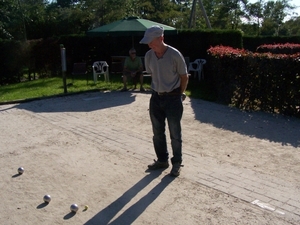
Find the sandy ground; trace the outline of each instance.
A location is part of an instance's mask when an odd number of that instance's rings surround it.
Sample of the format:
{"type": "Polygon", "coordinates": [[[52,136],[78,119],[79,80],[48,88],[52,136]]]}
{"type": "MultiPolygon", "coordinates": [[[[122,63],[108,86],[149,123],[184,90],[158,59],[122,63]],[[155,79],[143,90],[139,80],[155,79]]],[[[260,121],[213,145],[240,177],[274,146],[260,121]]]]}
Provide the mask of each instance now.
{"type": "MultiPolygon", "coordinates": [[[[134,91],[125,93],[104,93],[98,92],[34,101],[26,103],[1,105],[0,110],[1,131],[0,136],[1,189],[0,224],[193,224],[300,224],[299,210],[296,203],[290,211],[294,216],[276,214],[235,196],[230,191],[214,189],[200,180],[195,179],[196,174],[204,170],[198,158],[204,162],[213,161],[216,169],[222,170],[230,167],[237,171],[245,170],[293,184],[293,193],[299,193],[300,185],[300,119],[291,118],[263,113],[252,113],[244,112],[221,105],[188,98],[184,103],[184,115],[182,120],[184,165],[180,178],[169,177],[170,168],[162,171],[149,172],[145,170],[155,157],[151,139],[152,135],[148,112],[150,93],[141,93],[134,91]],[[69,208],[72,203],[78,204],[79,208],[77,213],[71,213],[69,208]],[[42,201],[45,194],[51,195],[52,199],[48,205],[42,201]],[[18,176],[17,169],[21,166],[25,168],[24,174],[18,176]],[[84,210],[86,204],[89,208],[84,210]]],[[[209,175],[210,166],[205,169],[209,175]]]]}

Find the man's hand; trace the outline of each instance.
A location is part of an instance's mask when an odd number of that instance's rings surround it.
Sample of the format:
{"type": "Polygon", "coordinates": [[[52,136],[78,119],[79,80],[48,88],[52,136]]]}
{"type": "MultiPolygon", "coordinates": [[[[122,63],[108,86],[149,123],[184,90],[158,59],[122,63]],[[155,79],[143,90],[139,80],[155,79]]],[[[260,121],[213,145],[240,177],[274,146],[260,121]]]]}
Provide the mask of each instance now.
{"type": "Polygon", "coordinates": [[[184,101],[186,98],[186,94],[184,93],[182,93],[181,96],[182,101],[184,101]]]}

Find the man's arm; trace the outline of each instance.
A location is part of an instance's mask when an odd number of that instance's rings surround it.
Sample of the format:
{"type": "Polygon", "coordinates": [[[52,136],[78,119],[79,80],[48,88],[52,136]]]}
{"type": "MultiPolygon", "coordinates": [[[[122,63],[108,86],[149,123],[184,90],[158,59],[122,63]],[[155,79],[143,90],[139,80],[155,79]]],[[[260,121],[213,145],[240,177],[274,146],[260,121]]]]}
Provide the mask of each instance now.
{"type": "Polygon", "coordinates": [[[186,75],[182,75],[180,76],[181,80],[180,84],[181,94],[183,94],[184,93],[186,89],[188,84],[188,81],[189,77],[188,79],[188,74],[184,74],[186,75]]]}
{"type": "Polygon", "coordinates": [[[184,93],[187,87],[188,83],[188,78],[189,80],[188,74],[184,74],[186,75],[182,75],[180,76],[181,80],[180,86],[181,90],[181,97],[182,101],[184,101],[186,97],[185,93],[184,93]]]}

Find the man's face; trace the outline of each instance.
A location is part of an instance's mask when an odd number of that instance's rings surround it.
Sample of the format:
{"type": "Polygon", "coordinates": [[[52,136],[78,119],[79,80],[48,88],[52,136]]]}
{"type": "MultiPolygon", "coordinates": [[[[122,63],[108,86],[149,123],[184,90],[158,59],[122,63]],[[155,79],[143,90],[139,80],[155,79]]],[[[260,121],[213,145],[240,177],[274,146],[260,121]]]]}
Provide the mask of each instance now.
{"type": "Polygon", "coordinates": [[[130,57],[134,59],[136,56],[136,51],[131,51],[130,53],[130,57]]]}
{"type": "Polygon", "coordinates": [[[160,37],[158,37],[154,39],[148,44],[149,48],[153,49],[155,51],[158,49],[162,41],[162,37],[163,38],[161,35],[160,37]]]}

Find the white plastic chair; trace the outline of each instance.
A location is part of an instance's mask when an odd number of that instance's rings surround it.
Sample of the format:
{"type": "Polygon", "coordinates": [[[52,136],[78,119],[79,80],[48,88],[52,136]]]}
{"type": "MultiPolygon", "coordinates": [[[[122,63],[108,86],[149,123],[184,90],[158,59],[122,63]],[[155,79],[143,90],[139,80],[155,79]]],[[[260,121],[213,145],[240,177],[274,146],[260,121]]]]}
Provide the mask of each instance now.
{"type": "Polygon", "coordinates": [[[206,62],[206,60],[204,59],[197,59],[193,62],[191,62],[189,63],[188,72],[193,71],[194,71],[194,77],[198,76],[199,82],[202,79],[204,79],[203,66],[206,62]]]}
{"type": "Polygon", "coordinates": [[[94,62],[92,67],[93,69],[93,77],[95,84],[97,81],[99,76],[103,74],[106,82],[109,82],[109,66],[106,61],[97,61],[95,62],[94,62]]]}

